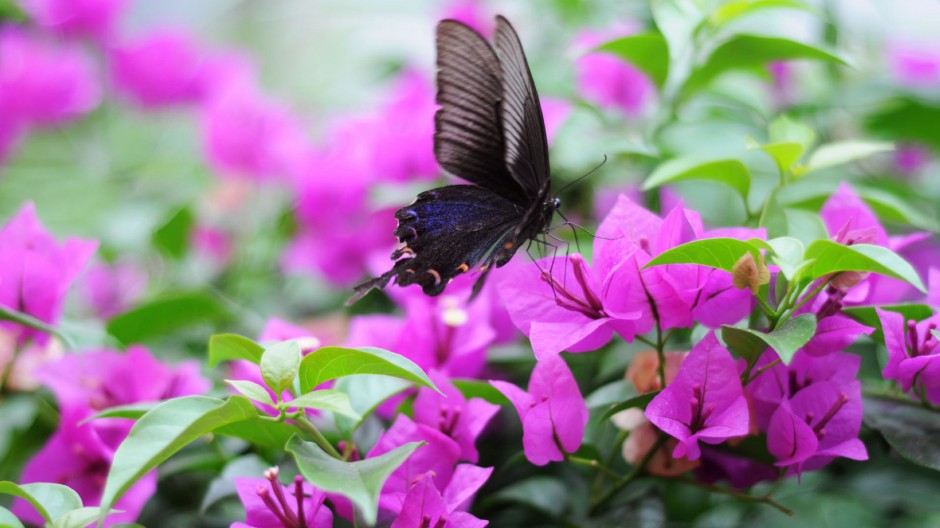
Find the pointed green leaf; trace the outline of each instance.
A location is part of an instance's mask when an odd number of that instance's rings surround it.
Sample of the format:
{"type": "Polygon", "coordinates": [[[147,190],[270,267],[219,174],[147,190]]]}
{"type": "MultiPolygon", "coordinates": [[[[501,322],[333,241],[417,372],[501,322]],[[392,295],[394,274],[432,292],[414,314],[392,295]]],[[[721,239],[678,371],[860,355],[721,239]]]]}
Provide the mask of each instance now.
{"type": "Polygon", "coordinates": [[[887,248],[881,246],[862,244],[847,246],[828,240],[817,240],[808,247],[805,254],[805,260],[815,259],[815,264],[809,269],[810,278],[816,278],[833,273],[845,271],[871,272],[896,278],[909,283],[922,292],[926,293],[926,289],[917,273],[908,262],[887,248]]]}
{"type": "Polygon", "coordinates": [[[0,507],[0,528],[24,528],[22,522],[9,510],[1,506],[0,507]]]}
{"type": "Polygon", "coordinates": [[[33,483],[20,485],[9,481],[0,481],[0,493],[19,497],[29,502],[47,522],[51,522],[67,512],[82,507],[82,501],[78,493],[67,486],[53,483],[33,483]]]}
{"type": "Polygon", "coordinates": [[[744,328],[740,328],[728,325],[723,325],[721,332],[722,339],[734,356],[744,358],[749,364],[753,364],[768,346],[764,339],[757,334],[761,333],[744,328]]]}
{"type": "Polygon", "coordinates": [[[668,75],[669,63],[669,51],[668,46],[663,36],[654,32],[649,32],[620,38],[606,43],[599,47],[597,51],[606,52],[616,55],[645,73],[658,87],[662,88],[668,75]]]}
{"type": "Polygon", "coordinates": [[[704,180],[718,182],[726,185],[737,191],[744,199],[748,196],[751,180],[751,174],[747,167],[737,159],[729,159],[703,162],[684,158],[671,160],[662,164],[644,180],[642,190],[648,190],[669,183],[688,180],[704,180]]]}
{"type": "Polygon", "coordinates": [[[757,256],[758,248],[747,242],[730,238],[712,238],[693,241],[670,249],[658,255],[647,264],[644,268],[667,264],[697,264],[724,270],[730,272],[739,259],[748,251],[757,256]]]}
{"type": "Polygon", "coordinates": [[[768,154],[775,163],[781,174],[786,174],[800,158],[805,151],[806,147],[798,142],[779,142],[762,145],[756,145],[753,149],[761,150],[768,154]]]}
{"type": "Polygon", "coordinates": [[[433,389],[438,390],[420,367],[405,357],[386,350],[370,347],[351,348],[327,346],[308,353],[300,363],[300,373],[301,393],[307,393],[326,381],[355,374],[378,374],[401,378],[433,389]]]}
{"type": "MultiPolygon", "coordinates": [[[[802,315],[788,319],[780,326],[769,333],[763,333],[756,330],[744,329],[745,332],[749,332],[775,350],[783,363],[788,365],[797,351],[805,345],[815,334],[817,323],[815,314],[802,314],[802,315]]],[[[731,338],[737,343],[744,341],[731,338]]],[[[747,346],[753,346],[751,342],[747,346]]]]}
{"type": "Polygon", "coordinates": [[[260,368],[262,377],[269,388],[279,395],[291,386],[300,369],[302,353],[297,341],[289,340],[273,344],[266,348],[260,360],[260,368]]]}
{"type": "Polygon", "coordinates": [[[243,395],[253,400],[273,407],[275,404],[266,388],[256,383],[246,380],[225,380],[225,381],[243,395]]]}
{"type": "Polygon", "coordinates": [[[350,399],[348,395],[342,391],[330,389],[322,389],[304,394],[287,403],[287,406],[308,409],[317,409],[329,411],[335,414],[343,415],[357,421],[361,420],[362,416],[353,409],[350,403],[350,399]]]}
{"type": "Polygon", "coordinates": [[[784,236],[788,233],[788,220],[786,212],[776,199],[776,193],[771,193],[766,202],[759,221],[759,226],[765,228],[767,232],[767,236],[773,238],[784,236]]]}
{"type": "Polygon", "coordinates": [[[340,493],[349,499],[358,508],[366,524],[375,524],[377,517],[379,495],[386,480],[424,442],[410,442],[379,456],[353,462],[347,462],[333,458],[312,442],[304,442],[295,436],[288,442],[287,451],[292,453],[302,475],[313,485],[327,492],[340,493]]]}
{"type": "Polygon", "coordinates": [[[811,8],[806,4],[798,0],[733,0],[724,3],[717,8],[711,18],[714,26],[721,26],[741,17],[761,10],[779,8],[785,8],[809,10],[811,8]]]}
{"type": "Polygon", "coordinates": [[[67,512],[53,522],[53,528],[84,528],[93,523],[101,517],[101,508],[97,507],[83,507],[67,512]]]}
{"type": "Polygon", "coordinates": [[[186,206],[178,210],[160,227],[153,233],[152,238],[153,245],[167,256],[177,259],[184,257],[190,245],[190,235],[195,222],[195,218],[190,208],[186,206]]]}
{"type": "Polygon", "coordinates": [[[264,416],[256,416],[248,419],[224,425],[213,431],[213,434],[235,437],[258,446],[279,450],[283,450],[287,442],[297,431],[296,427],[287,423],[273,421],[269,418],[264,416]]]}
{"type": "Polygon", "coordinates": [[[215,367],[219,362],[239,359],[251,361],[253,363],[258,364],[264,351],[264,347],[249,338],[234,334],[215,334],[210,337],[209,344],[209,356],[208,363],[209,367],[215,367]]]}
{"type": "Polygon", "coordinates": [[[113,318],[107,325],[107,332],[123,344],[139,343],[168,335],[185,328],[199,324],[218,321],[228,316],[228,312],[215,295],[206,292],[195,291],[166,294],[157,299],[145,303],[113,318]]]}
{"type": "Polygon", "coordinates": [[[257,416],[257,410],[247,398],[236,396],[223,400],[201,396],[188,396],[165,401],[140,418],[116,451],[101,500],[101,506],[106,512],[138,480],[182,448],[196,439],[225,425],[245,420],[257,416]]]}
{"type": "Polygon", "coordinates": [[[693,0],[652,0],[650,6],[656,25],[668,43],[670,57],[674,59],[684,54],[684,50],[692,44],[692,35],[695,29],[704,19],[705,15],[693,0]]]}
{"type": "Polygon", "coordinates": [[[156,406],[154,402],[139,403],[117,406],[105,409],[91,417],[85,419],[82,423],[102,418],[119,418],[138,419],[156,406]]]}
{"type": "Polygon", "coordinates": [[[808,126],[784,114],[775,118],[768,126],[768,132],[771,143],[784,143],[793,142],[802,146],[804,151],[810,148],[815,141],[816,137],[815,131],[808,126]]]}
{"type": "Polygon", "coordinates": [[[462,393],[465,398],[479,398],[491,403],[502,406],[507,406],[512,405],[509,399],[501,392],[486,381],[471,379],[458,379],[456,378],[451,380],[452,384],[462,393]]]}
{"type": "Polygon", "coordinates": [[[851,162],[878,153],[894,151],[894,143],[886,142],[860,141],[841,141],[822,145],[813,152],[807,164],[807,172],[814,171],[851,162]]]}
{"type": "Polygon", "coordinates": [[[812,45],[785,38],[757,35],[739,34],[732,37],[715,49],[704,64],[691,75],[684,88],[687,95],[704,87],[717,77],[727,71],[754,69],[775,61],[801,59],[827,62],[846,65],[846,61],[834,53],[812,45]]]}
{"type": "Polygon", "coordinates": [[[864,421],[866,425],[880,432],[891,446],[904,458],[921,466],[940,471],[940,444],[937,440],[940,436],[940,413],[923,408],[913,404],[885,398],[864,397],[864,421]]]}
{"type": "Polygon", "coordinates": [[[366,374],[348,376],[338,379],[334,387],[348,395],[351,407],[362,417],[358,420],[352,420],[341,415],[336,416],[336,424],[339,430],[348,436],[363,422],[361,421],[373,413],[378,406],[389,398],[411,387],[411,383],[405,380],[381,375],[372,375],[366,374]]]}
{"type": "Polygon", "coordinates": [[[773,252],[772,257],[774,263],[779,267],[781,271],[788,280],[792,280],[799,268],[803,265],[804,253],[804,246],[798,239],[791,237],[778,237],[768,240],[767,242],[773,252]]]}

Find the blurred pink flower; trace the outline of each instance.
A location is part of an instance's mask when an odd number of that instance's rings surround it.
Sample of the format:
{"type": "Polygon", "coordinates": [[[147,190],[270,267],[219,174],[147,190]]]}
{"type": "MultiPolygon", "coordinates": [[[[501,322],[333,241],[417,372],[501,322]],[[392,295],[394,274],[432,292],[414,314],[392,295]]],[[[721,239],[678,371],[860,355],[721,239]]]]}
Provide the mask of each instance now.
{"type": "Polygon", "coordinates": [[[572,105],[566,100],[549,97],[541,97],[540,99],[546,131],[547,141],[551,146],[557,133],[563,123],[571,113],[572,105]]]}
{"type": "Polygon", "coordinates": [[[434,88],[430,80],[416,71],[407,70],[400,75],[392,90],[392,97],[378,112],[376,121],[371,123],[373,134],[371,148],[374,164],[374,175],[378,180],[407,181],[415,179],[432,180],[440,174],[433,150],[434,116],[437,109],[434,88]]]}
{"type": "Polygon", "coordinates": [[[191,237],[190,243],[194,251],[199,255],[204,257],[220,268],[225,267],[231,259],[233,252],[232,242],[229,235],[223,230],[206,225],[197,225],[193,230],[191,237]]]}
{"type": "Polygon", "coordinates": [[[896,169],[900,172],[906,174],[916,173],[925,167],[930,161],[932,157],[930,149],[921,144],[899,144],[894,153],[894,164],[896,169]]]}
{"type": "Polygon", "coordinates": [[[495,26],[493,16],[481,6],[482,2],[479,0],[452,0],[445,5],[441,15],[441,19],[452,19],[464,23],[485,37],[489,38],[493,34],[495,26]]]}
{"type": "Polygon", "coordinates": [[[85,37],[100,41],[104,41],[113,35],[115,25],[119,16],[127,4],[127,0],[23,0],[21,4],[32,20],[40,26],[64,35],[85,37]]]}
{"type": "Polygon", "coordinates": [[[0,119],[0,173],[2,173],[2,165],[6,159],[13,151],[22,133],[23,128],[20,123],[5,116],[0,119]]]}
{"type": "Polygon", "coordinates": [[[42,366],[60,359],[64,354],[63,346],[58,340],[50,339],[44,344],[33,342],[22,344],[18,343],[18,333],[0,329],[0,372],[6,372],[9,367],[9,376],[3,389],[13,391],[33,391],[41,386],[35,374],[42,366]],[[9,362],[15,359],[15,363],[10,367],[9,362]]]}
{"type": "Polygon", "coordinates": [[[5,121],[30,125],[46,126],[59,124],[93,109],[99,102],[101,94],[92,63],[77,45],[64,42],[53,42],[15,27],[2,27],[0,31],[0,113],[5,121]]]}
{"type": "Polygon", "coordinates": [[[205,61],[205,52],[199,49],[191,36],[179,29],[165,29],[122,43],[110,51],[111,77],[117,89],[141,107],[152,108],[197,102],[201,96],[200,73],[205,61]]]}
{"type": "Polygon", "coordinates": [[[607,30],[609,31],[582,31],[575,39],[575,47],[583,54],[576,61],[578,91],[583,98],[596,105],[606,109],[617,109],[630,116],[638,114],[646,107],[654,93],[654,86],[648,77],[640,71],[620,58],[601,52],[593,51],[594,48],[610,40],[627,35],[629,31],[607,30]]]}
{"type": "Polygon", "coordinates": [[[250,84],[236,83],[219,91],[205,103],[202,114],[203,147],[211,166],[223,176],[259,180],[269,180],[283,178],[295,172],[308,156],[308,143],[302,124],[287,107],[265,96],[250,84]]]}
{"type": "Polygon", "coordinates": [[[940,84],[940,47],[924,45],[896,44],[888,48],[888,55],[889,69],[899,84],[910,87],[920,87],[935,86],[940,84]]]}
{"type": "Polygon", "coordinates": [[[98,317],[106,319],[125,311],[144,293],[147,283],[147,275],[140,265],[129,260],[120,260],[109,264],[98,261],[94,262],[85,274],[80,283],[80,289],[86,301],[92,308],[98,317]]]}
{"type": "MultiPolygon", "coordinates": [[[[68,237],[61,246],[40,223],[32,203],[27,203],[0,231],[0,305],[23,312],[55,326],[61,316],[67,291],[97,248],[98,242],[68,237]]],[[[38,330],[22,329],[21,340],[32,338],[43,344],[49,337],[38,330]]],[[[3,323],[4,328],[19,329],[14,323],[3,323]]]]}

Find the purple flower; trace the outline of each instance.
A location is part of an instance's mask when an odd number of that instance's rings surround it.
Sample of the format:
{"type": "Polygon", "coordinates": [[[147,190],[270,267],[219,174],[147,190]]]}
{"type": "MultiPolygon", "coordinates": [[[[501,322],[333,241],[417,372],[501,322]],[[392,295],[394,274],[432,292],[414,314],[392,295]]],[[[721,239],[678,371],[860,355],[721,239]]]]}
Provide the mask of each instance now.
{"type": "Polygon", "coordinates": [[[372,124],[371,151],[374,165],[372,169],[376,178],[401,182],[417,179],[432,180],[440,174],[434,155],[433,141],[434,127],[434,115],[437,109],[433,85],[426,77],[415,71],[407,70],[400,76],[392,90],[392,97],[378,112],[377,118],[372,124]]]}
{"type": "Polygon", "coordinates": [[[933,158],[930,149],[919,144],[907,143],[898,145],[894,154],[894,164],[896,169],[903,174],[911,174],[916,173],[923,169],[933,158]]]}
{"type": "Polygon", "coordinates": [[[88,305],[91,306],[97,316],[106,319],[125,311],[144,294],[147,283],[147,275],[138,263],[128,260],[120,260],[110,264],[98,261],[93,262],[81,280],[80,285],[81,291],[88,305]]]}
{"type": "MultiPolygon", "coordinates": [[[[782,403],[792,398],[800,391],[816,383],[825,382],[832,382],[842,385],[855,381],[861,362],[860,356],[841,352],[836,352],[818,356],[810,355],[805,348],[795,354],[789,365],[777,364],[765,370],[751,380],[746,388],[760,428],[766,431],[771,417],[782,403]]],[[[768,349],[755,364],[754,372],[766,367],[771,363],[779,359],[774,350],[768,349]]]]}
{"type": "Polygon", "coordinates": [[[940,50],[935,45],[933,48],[923,45],[896,44],[888,48],[888,57],[890,70],[899,84],[915,88],[936,86],[940,81],[940,50]]]}
{"type": "Polygon", "coordinates": [[[563,359],[558,355],[549,355],[540,359],[533,370],[527,392],[509,382],[491,380],[490,384],[504,394],[513,404],[521,419],[523,428],[523,445],[526,458],[535,465],[545,465],[549,462],[563,460],[566,453],[573,453],[580,447],[589,415],[588,410],[573,375],[563,359]]]}
{"type": "Polygon", "coordinates": [[[301,123],[286,107],[260,94],[254,86],[241,82],[235,82],[225,89],[221,89],[203,106],[202,123],[203,148],[212,167],[222,175],[259,181],[285,177],[296,172],[309,156],[309,148],[301,123]]]}
{"type": "Polygon", "coordinates": [[[645,412],[646,417],[656,426],[679,441],[673,452],[675,458],[686,457],[696,461],[701,455],[699,441],[711,444],[717,444],[729,438],[749,434],[749,412],[735,363],[729,352],[721,346],[713,332],[709,332],[689,353],[679,370],[675,380],[650,402],[645,412]]]}
{"type": "Polygon", "coordinates": [[[542,108],[548,145],[552,145],[555,137],[561,126],[571,113],[572,109],[572,105],[567,101],[560,99],[548,97],[541,97],[540,101],[542,108]]]}
{"type": "MultiPolygon", "coordinates": [[[[873,332],[874,328],[863,325],[848,317],[839,313],[828,315],[823,311],[817,313],[818,321],[816,331],[813,337],[802,349],[805,353],[811,356],[821,356],[841,351],[856,341],[860,335],[869,335],[873,332]]],[[[821,309],[825,310],[832,298],[828,298],[822,305],[821,309]]]]}
{"type": "Polygon", "coordinates": [[[905,392],[913,390],[919,396],[936,405],[940,405],[940,344],[931,331],[940,327],[940,315],[936,314],[929,318],[919,322],[911,320],[906,322],[900,313],[876,309],[883,328],[885,344],[888,351],[888,360],[882,372],[884,378],[898,381],[905,392]]]}
{"type": "MultiPolygon", "coordinates": [[[[43,448],[29,461],[19,479],[18,483],[51,482],[66,485],[78,493],[85,506],[99,505],[111,463],[118,445],[125,436],[115,437],[103,434],[97,422],[82,422],[93,414],[79,407],[62,407],[59,427],[43,448]]],[[[105,521],[104,526],[133,522],[156,490],[157,472],[153,471],[144,476],[136,483],[112,506],[121,512],[109,515],[105,521]]],[[[42,527],[44,520],[26,501],[18,499],[14,502],[12,511],[22,520],[42,527]]],[[[128,424],[124,429],[126,433],[131,428],[128,424]]]]}
{"type": "Polygon", "coordinates": [[[435,486],[433,478],[426,474],[420,477],[405,497],[401,510],[392,524],[392,528],[480,528],[487,526],[488,522],[477,518],[466,512],[461,510],[463,498],[472,496],[487,479],[493,468],[479,468],[475,466],[462,465],[458,467],[450,486],[442,494],[435,486]],[[468,478],[461,478],[460,473],[467,473],[468,478]],[[463,485],[455,486],[458,481],[463,485]],[[460,471],[465,468],[471,471],[460,471]]]}
{"type": "Polygon", "coordinates": [[[329,528],[333,526],[333,513],[324,503],[326,496],[324,492],[307,483],[298,474],[290,486],[282,485],[278,479],[278,467],[265,471],[265,478],[238,478],[234,479],[237,492],[246,510],[246,521],[231,524],[231,528],[329,528]]]}
{"type": "Polygon", "coordinates": [[[773,480],[778,476],[773,467],[746,457],[740,456],[714,448],[702,447],[701,464],[695,470],[696,477],[703,482],[712,483],[722,480],[727,480],[735,489],[747,489],[759,482],[773,480]]]}
{"type": "MultiPolygon", "coordinates": [[[[121,419],[103,419],[82,423],[97,412],[113,406],[156,401],[181,396],[206,393],[211,383],[199,375],[197,362],[191,362],[172,368],[158,361],[143,347],[133,346],[125,353],[112,350],[102,350],[64,356],[58,362],[46,365],[37,372],[37,378],[54,393],[61,409],[59,428],[47,444],[26,465],[19,482],[55,482],[68,485],[78,492],[86,506],[99,504],[110,465],[117,448],[126,437],[134,423],[121,419]]],[[[156,473],[152,472],[135,485],[114,507],[125,512],[108,517],[107,525],[134,520],[156,488],[156,473]]],[[[30,508],[21,503],[18,513],[30,508]]]]}
{"type": "Polygon", "coordinates": [[[602,32],[582,32],[575,39],[575,46],[585,53],[576,61],[578,91],[584,99],[602,108],[619,110],[630,116],[638,114],[647,106],[654,92],[654,86],[647,76],[620,58],[601,52],[592,49],[615,37],[627,35],[628,31],[613,31],[602,32]]]}
{"type": "Polygon", "coordinates": [[[459,21],[467,25],[482,35],[488,38],[493,34],[494,28],[494,17],[483,9],[480,0],[450,0],[445,6],[441,19],[450,19],[459,21]]]}
{"type": "Polygon", "coordinates": [[[76,44],[49,41],[15,27],[5,26],[0,28],[0,113],[4,120],[27,125],[49,126],[57,125],[93,109],[99,102],[101,93],[92,63],[76,44]]]}
{"type": "Polygon", "coordinates": [[[101,42],[107,41],[114,32],[114,27],[119,15],[124,10],[127,0],[25,0],[22,4],[25,10],[36,24],[65,35],[85,37],[101,42]]]}
{"type": "Polygon", "coordinates": [[[17,145],[23,133],[23,125],[14,119],[5,118],[0,120],[0,174],[2,174],[2,166],[4,162],[17,145]]]}
{"type": "Polygon", "coordinates": [[[769,452],[777,458],[776,466],[790,467],[792,471],[798,474],[803,471],[817,469],[829,463],[834,457],[844,457],[856,460],[867,460],[867,453],[864,444],[857,438],[861,426],[862,416],[861,383],[857,381],[842,383],[823,381],[814,384],[796,393],[793,397],[781,404],[771,418],[767,431],[769,452]]]}
{"type": "Polygon", "coordinates": [[[155,108],[197,102],[201,95],[200,75],[205,53],[198,49],[191,36],[177,29],[166,29],[123,43],[111,51],[111,76],[116,87],[138,105],[145,108],[155,108]]]}
{"type": "Polygon", "coordinates": [[[480,457],[475,445],[477,439],[490,420],[498,411],[500,407],[479,398],[466,399],[460,391],[450,383],[449,379],[436,371],[431,371],[430,377],[441,391],[443,395],[428,388],[421,388],[414,402],[414,421],[433,427],[455,440],[461,447],[460,460],[476,463],[480,457]]]}
{"type": "MultiPolygon", "coordinates": [[[[61,316],[66,294],[68,289],[97,248],[97,242],[73,238],[66,239],[60,246],[40,223],[32,203],[27,203],[0,231],[0,304],[9,308],[26,313],[54,326],[61,316]]],[[[33,338],[44,344],[48,337],[38,330],[22,329],[21,339],[33,338]]],[[[14,329],[19,328],[12,323],[4,323],[3,327],[14,329]]]]}

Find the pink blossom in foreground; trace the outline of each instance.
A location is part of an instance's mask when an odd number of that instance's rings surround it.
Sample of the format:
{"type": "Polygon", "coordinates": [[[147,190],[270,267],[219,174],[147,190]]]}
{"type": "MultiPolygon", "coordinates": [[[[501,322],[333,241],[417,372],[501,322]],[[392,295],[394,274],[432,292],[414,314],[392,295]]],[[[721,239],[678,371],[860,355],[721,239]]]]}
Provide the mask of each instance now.
{"type": "MultiPolygon", "coordinates": [[[[10,309],[20,311],[53,325],[57,324],[62,314],[67,291],[98,247],[97,241],[69,238],[60,245],[38,220],[33,203],[28,203],[0,229],[0,304],[10,309]]],[[[22,328],[21,340],[31,338],[45,344],[48,335],[36,330],[22,328]]],[[[3,323],[3,328],[16,329],[20,327],[12,323],[3,323]]]]}
{"type": "Polygon", "coordinates": [[[430,377],[437,387],[442,391],[443,395],[429,388],[422,387],[414,401],[414,420],[437,429],[455,440],[461,447],[460,460],[472,463],[478,462],[479,456],[476,446],[477,439],[491,419],[498,412],[499,407],[479,398],[467,399],[446,377],[435,371],[431,371],[430,377]]]}
{"type": "Polygon", "coordinates": [[[583,52],[576,62],[578,91],[583,98],[596,105],[606,109],[617,109],[631,116],[640,113],[648,104],[655,90],[649,78],[633,66],[618,57],[592,49],[620,36],[626,36],[626,32],[619,34],[613,31],[601,32],[587,31],[579,34],[575,39],[575,46],[583,52]]]}
{"type": "Polygon", "coordinates": [[[4,120],[25,125],[46,126],[58,125],[94,109],[100,101],[101,91],[93,65],[87,56],[77,44],[53,41],[14,26],[1,26],[0,31],[0,113],[4,120]]]}
{"type": "Polygon", "coordinates": [[[472,496],[486,480],[493,468],[478,468],[474,466],[461,465],[450,485],[443,494],[436,488],[432,477],[427,474],[420,477],[405,497],[401,511],[392,524],[392,528],[409,528],[426,526],[437,528],[481,528],[488,525],[488,521],[479,519],[468,513],[460,510],[463,496],[472,496]],[[479,477],[471,481],[459,477],[462,468],[473,468],[479,477]],[[452,490],[456,481],[466,481],[455,494],[452,490]]]}
{"type": "Polygon", "coordinates": [[[713,332],[709,332],[689,353],[679,370],[674,381],[659,393],[646,408],[645,415],[656,426],[679,441],[673,452],[674,458],[687,457],[691,460],[697,460],[702,453],[698,441],[710,444],[717,444],[733,437],[746,435],[749,431],[749,412],[735,363],[729,352],[721,346],[713,332]]]}
{"type": "Polygon", "coordinates": [[[305,481],[299,474],[290,485],[286,486],[279,483],[277,467],[265,471],[265,478],[234,478],[236,490],[246,510],[246,521],[231,524],[231,528],[281,528],[288,525],[312,528],[331,528],[333,524],[333,513],[324,503],[326,494],[305,481]]]}
{"type": "Polygon", "coordinates": [[[46,29],[66,35],[90,38],[99,42],[105,42],[113,35],[118,18],[128,3],[128,0],[23,0],[22,6],[36,24],[46,29]]]}
{"type": "Polygon", "coordinates": [[[200,73],[204,64],[205,54],[188,34],[177,29],[165,29],[124,42],[110,50],[111,76],[116,87],[138,105],[147,108],[154,108],[197,102],[201,96],[200,73]]]}
{"type": "Polygon", "coordinates": [[[552,461],[563,461],[566,453],[573,453],[580,447],[589,415],[588,410],[573,375],[563,359],[558,355],[549,355],[539,360],[532,372],[527,393],[512,383],[493,380],[489,382],[507,397],[513,404],[522,422],[523,428],[523,445],[526,458],[535,465],[545,465],[552,461]]]}
{"type": "Polygon", "coordinates": [[[935,45],[909,45],[898,44],[888,48],[889,69],[899,84],[910,87],[928,87],[940,84],[940,49],[935,45]]]}

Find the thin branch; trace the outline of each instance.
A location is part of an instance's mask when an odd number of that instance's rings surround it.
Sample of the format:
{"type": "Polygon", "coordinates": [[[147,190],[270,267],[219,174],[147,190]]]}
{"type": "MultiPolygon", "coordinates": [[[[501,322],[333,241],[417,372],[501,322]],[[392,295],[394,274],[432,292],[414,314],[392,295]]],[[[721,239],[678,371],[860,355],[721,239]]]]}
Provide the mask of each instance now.
{"type": "MultiPolygon", "coordinates": [[[[791,517],[795,515],[794,511],[775,501],[769,493],[763,496],[755,496],[734,490],[713,485],[685,477],[664,477],[663,478],[681,483],[695,486],[712,492],[724,494],[744,501],[768,504],[785,514],[791,517]]],[[[776,486],[771,488],[772,492],[776,486]]]]}

